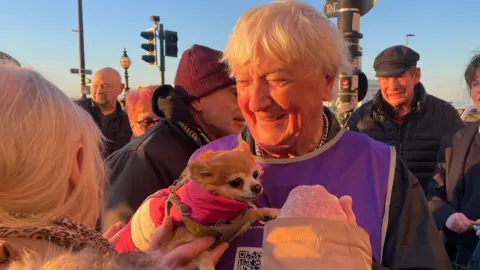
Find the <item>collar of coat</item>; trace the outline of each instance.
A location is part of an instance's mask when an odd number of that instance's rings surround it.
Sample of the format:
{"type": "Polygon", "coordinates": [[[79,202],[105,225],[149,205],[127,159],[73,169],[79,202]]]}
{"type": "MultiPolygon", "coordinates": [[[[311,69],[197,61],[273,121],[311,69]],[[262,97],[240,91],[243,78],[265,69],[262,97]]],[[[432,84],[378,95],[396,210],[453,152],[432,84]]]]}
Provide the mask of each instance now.
{"type": "MultiPolygon", "coordinates": [[[[411,108],[410,113],[420,113],[425,103],[427,98],[427,94],[423,85],[420,81],[414,88],[415,95],[412,104],[411,108]]],[[[380,89],[375,96],[372,102],[372,106],[373,110],[379,113],[383,114],[392,115],[393,109],[383,98],[380,89]]]]}
{"type": "MultiPolygon", "coordinates": [[[[85,248],[90,248],[102,253],[114,252],[114,249],[110,242],[106,239],[98,232],[91,228],[67,218],[60,218],[62,219],[53,220],[46,224],[33,226],[21,227],[14,227],[0,226],[0,239],[19,238],[37,240],[43,240],[59,247],[73,251],[79,251],[85,248]]],[[[8,240],[0,241],[0,261],[7,261],[11,259],[7,257],[13,254],[8,249],[8,240]]],[[[10,215],[17,219],[34,219],[36,214],[30,214],[17,213],[10,215]]]]}
{"type": "MultiPolygon", "coordinates": [[[[122,106],[121,106],[120,102],[117,101],[116,104],[116,108],[114,112],[111,114],[119,114],[126,113],[123,110],[122,106]]],[[[97,115],[102,115],[102,113],[100,109],[93,100],[94,99],[91,99],[91,103],[92,107],[97,115]]]]}
{"type": "Polygon", "coordinates": [[[445,151],[450,151],[450,157],[448,157],[447,153],[445,154],[446,162],[447,179],[446,183],[446,187],[447,197],[448,201],[452,201],[453,197],[453,193],[456,186],[458,182],[462,177],[465,168],[465,164],[469,149],[479,130],[480,121],[472,123],[468,123],[466,126],[455,133],[448,144],[445,145],[446,148],[445,151]]]}

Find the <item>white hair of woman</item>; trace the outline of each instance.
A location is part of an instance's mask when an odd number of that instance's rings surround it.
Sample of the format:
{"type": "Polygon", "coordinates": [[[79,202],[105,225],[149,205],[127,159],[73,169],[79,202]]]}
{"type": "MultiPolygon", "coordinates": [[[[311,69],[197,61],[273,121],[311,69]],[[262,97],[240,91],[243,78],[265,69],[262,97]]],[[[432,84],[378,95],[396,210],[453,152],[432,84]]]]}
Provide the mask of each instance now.
{"type": "Polygon", "coordinates": [[[260,55],[267,55],[286,65],[298,64],[311,65],[316,74],[324,74],[334,77],[339,72],[351,72],[351,66],[341,33],[336,26],[311,6],[295,1],[275,1],[249,10],[242,15],[234,28],[224,51],[224,56],[222,60],[228,64],[231,75],[235,77],[235,65],[244,65],[254,60],[260,55]]]}
{"type": "Polygon", "coordinates": [[[103,136],[89,115],[53,84],[33,69],[20,67],[4,62],[0,62],[0,139],[0,225],[10,228],[41,225],[56,219],[65,218],[93,227],[101,211],[102,193],[105,176],[104,165],[100,152],[103,136]]]}

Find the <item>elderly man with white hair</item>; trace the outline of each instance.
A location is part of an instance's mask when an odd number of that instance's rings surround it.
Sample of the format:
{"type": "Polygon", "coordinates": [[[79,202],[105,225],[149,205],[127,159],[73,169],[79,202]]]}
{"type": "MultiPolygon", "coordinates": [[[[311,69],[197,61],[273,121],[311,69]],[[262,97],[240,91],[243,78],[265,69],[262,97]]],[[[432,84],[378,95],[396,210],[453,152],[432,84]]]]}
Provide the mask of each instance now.
{"type": "MultiPolygon", "coordinates": [[[[341,34],[330,22],[311,6],[294,1],[283,1],[262,5],[247,11],[240,17],[226,46],[223,61],[228,64],[232,76],[236,77],[238,93],[238,103],[248,127],[240,134],[221,138],[203,147],[192,156],[193,161],[200,153],[211,150],[228,150],[237,146],[240,141],[246,141],[249,145],[257,163],[263,170],[262,180],[264,191],[256,202],[257,207],[282,208],[291,190],[299,186],[322,185],[330,193],[337,197],[348,195],[353,199],[353,211],[358,225],[369,234],[372,253],[373,268],[408,269],[450,269],[449,262],[430,213],[421,186],[397,156],[395,149],[360,134],[343,130],[330,111],[322,106],[322,102],[332,100],[332,89],[339,71],[348,72],[350,64],[346,55],[341,34]]],[[[233,242],[218,264],[216,269],[256,269],[261,262],[264,226],[258,223],[233,242]]],[[[291,244],[309,246],[321,253],[322,237],[303,239],[304,231],[299,227],[297,238],[288,240],[291,244]]],[[[299,252],[293,254],[277,251],[265,253],[264,262],[283,256],[300,256],[299,252]]],[[[265,239],[268,243],[270,233],[267,225],[265,239]]],[[[302,220],[296,220],[297,225],[301,225],[302,220]]],[[[277,236],[287,237],[277,231],[277,236]]],[[[323,231],[327,237],[330,231],[323,231]]]]}

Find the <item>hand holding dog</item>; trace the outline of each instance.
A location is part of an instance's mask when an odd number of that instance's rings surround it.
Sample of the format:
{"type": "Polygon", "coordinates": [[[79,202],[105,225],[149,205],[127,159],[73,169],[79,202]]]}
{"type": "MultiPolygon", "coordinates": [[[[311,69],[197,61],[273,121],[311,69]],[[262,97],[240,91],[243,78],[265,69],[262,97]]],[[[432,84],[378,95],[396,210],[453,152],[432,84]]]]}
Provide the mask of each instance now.
{"type": "MultiPolygon", "coordinates": [[[[205,237],[180,246],[168,252],[165,248],[164,244],[169,242],[173,235],[173,222],[170,217],[166,217],[161,227],[156,230],[147,253],[157,261],[160,262],[157,269],[174,270],[190,270],[189,264],[199,255],[210,248],[215,241],[215,239],[211,237],[205,237]]],[[[209,252],[214,265],[216,265],[220,258],[227,249],[229,244],[225,243],[222,243],[209,252]]]]}
{"type": "Polygon", "coordinates": [[[108,229],[102,236],[110,242],[111,242],[113,246],[115,246],[120,238],[124,230],[126,225],[122,222],[117,222],[108,229]]]}
{"type": "Polygon", "coordinates": [[[357,226],[356,218],[352,208],[352,198],[349,196],[344,196],[339,199],[335,196],[331,194],[321,185],[317,185],[313,186],[299,186],[291,191],[284,205],[280,211],[278,218],[311,217],[330,219],[341,221],[353,226],[357,226]]]}

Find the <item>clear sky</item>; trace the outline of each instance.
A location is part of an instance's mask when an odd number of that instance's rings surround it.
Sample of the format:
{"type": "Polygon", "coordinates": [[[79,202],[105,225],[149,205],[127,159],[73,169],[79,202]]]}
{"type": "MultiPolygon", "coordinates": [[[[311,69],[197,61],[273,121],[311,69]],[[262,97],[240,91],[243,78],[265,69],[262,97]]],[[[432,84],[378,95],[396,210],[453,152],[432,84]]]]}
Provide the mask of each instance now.
{"type": "MultiPolygon", "coordinates": [[[[130,88],[140,84],[160,84],[158,69],[148,67],[140,58],[144,51],[140,47],[143,40],[140,36],[140,32],[152,26],[149,16],[158,15],[167,30],[178,31],[180,56],[183,51],[196,43],[222,50],[230,32],[239,16],[249,8],[270,1],[262,0],[172,0],[168,1],[140,0],[83,0],[86,67],[94,71],[102,67],[111,66],[123,72],[119,64],[119,60],[125,46],[133,63],[130,69],[130,88]]],[[[361,44],[364,54],[362,65],[369,79],[374,79],[373,66],[374,57],[386,47],[405,43],[405,34],[410,33],[417,35],[409,39],[409,46],[421,54],[419,65],[422,69],[422,80],[428,92],[450,101],[467,101],[466,88],[462,80],[463,71],[474,50],[480,50],[480,37],[478,28],[480,24],[480,0],[378,0],[377,5],[361,19],[361,31],[364,35],[361,44]]],[[[72,97],[80,96],[79,77],[69,73],[70,68],[78,68],[78,35],[71,30],[77,28],[77,0],[0,0],[0,51],[5,51],[16,58],[23,64],[34,67],[72,97]]],[[[173,83],[173,79],[179,59],[167,57],[166,83],[173,83]]],[[[322,11],[325,0],[309,0],[305,1],[322,11]]]]}

